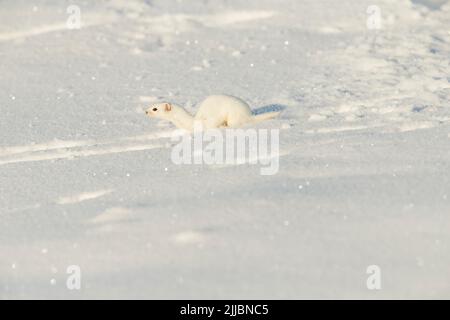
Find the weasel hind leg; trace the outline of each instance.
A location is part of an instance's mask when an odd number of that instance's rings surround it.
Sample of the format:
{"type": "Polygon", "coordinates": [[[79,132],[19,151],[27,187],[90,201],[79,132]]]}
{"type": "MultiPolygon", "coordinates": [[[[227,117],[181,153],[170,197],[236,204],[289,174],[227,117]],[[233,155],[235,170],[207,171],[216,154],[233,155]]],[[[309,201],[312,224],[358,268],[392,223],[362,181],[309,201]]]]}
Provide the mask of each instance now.
{"type": "Polygon", "coordinates": [[[207,120],[203,120],[202,123],[204,129],[213,129],[218,128],[227,127],[227,122],[225,121],[221,122],[216,119],[209,119],[207,120]]]}
{"type": "Polygon", "coordinates": [[[251,117],[230,117],[225,123],[228,128],[238,128],[243,126],[246,124],[251,122],[251,117]]]}

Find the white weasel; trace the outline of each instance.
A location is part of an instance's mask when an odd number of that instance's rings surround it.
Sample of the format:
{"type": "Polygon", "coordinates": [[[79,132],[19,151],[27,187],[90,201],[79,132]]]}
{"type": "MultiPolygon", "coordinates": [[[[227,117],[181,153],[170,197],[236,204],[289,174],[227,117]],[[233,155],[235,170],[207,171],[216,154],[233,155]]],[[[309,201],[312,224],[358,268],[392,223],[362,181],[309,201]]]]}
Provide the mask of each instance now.
{"type": "Polygon", "coordinates": [[[153,105],[146,110],[146,114],[151,117],[167,120],[171,122],[180,129],[184,129],[192,132],[194,128],[194,123],[199,123],[203,129],[219,128],[224,127],[239,127],[244,125],[258,122],[276,117],[280,112],[270,112],[257,115],[253,114],[248,104],[239,98],[227,95],[213,95],[208,97],[201,103],[195,117],[181,107],[170,103],[161,103],[153,105]]]}

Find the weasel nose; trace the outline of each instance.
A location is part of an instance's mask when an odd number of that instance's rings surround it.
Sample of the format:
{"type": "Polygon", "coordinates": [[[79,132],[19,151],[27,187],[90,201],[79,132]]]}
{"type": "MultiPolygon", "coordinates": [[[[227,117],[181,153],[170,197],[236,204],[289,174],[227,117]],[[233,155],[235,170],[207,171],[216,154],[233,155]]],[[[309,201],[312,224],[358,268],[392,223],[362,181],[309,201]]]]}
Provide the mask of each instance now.
{"type": "Polygon", "coordinates": [[[148,115],[149,112],[148,111],[144,111],[146,112],[144,113],[148,115]]]}

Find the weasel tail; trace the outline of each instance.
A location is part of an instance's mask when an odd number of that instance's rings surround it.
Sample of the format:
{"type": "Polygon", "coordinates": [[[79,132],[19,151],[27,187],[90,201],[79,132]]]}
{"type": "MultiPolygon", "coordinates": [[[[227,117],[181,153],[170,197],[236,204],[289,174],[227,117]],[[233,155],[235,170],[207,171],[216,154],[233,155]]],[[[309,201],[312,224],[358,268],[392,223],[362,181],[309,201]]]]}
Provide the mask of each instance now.
{"type": "Polygon", "coordinates": [[[252,122],[256,123],[259,122],[271,119],[276,117],[279,116],[280,112],[278,111],[274,111],[276,112],[269,112],[256,115],[253,115],[252,120],[252,122]]]}

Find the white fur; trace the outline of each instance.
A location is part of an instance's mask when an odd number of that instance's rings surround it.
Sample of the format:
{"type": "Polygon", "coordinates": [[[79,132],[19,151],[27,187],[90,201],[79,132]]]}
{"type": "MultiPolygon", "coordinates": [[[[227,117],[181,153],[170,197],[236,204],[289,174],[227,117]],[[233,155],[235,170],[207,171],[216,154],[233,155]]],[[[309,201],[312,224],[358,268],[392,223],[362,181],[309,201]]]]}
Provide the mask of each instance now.
{"type": "Polygon", "coordinates": [[[153,117],[170,121],[179,128],[184,129],[189,131],[193,131],[194,123],[198,123],[205,129],[228,127],[239,127],[249,123],[258,122],[278,116],[279,112],[273,112],[257,115],[253,115],[249,105],[244,101],[235,97],[227,95],[213,95],[208,97],[201,103],[195,116],[190,115],[183,107],[168,103],[161,103],[153,105],[147,109],[146,114],[153,117]]]}

